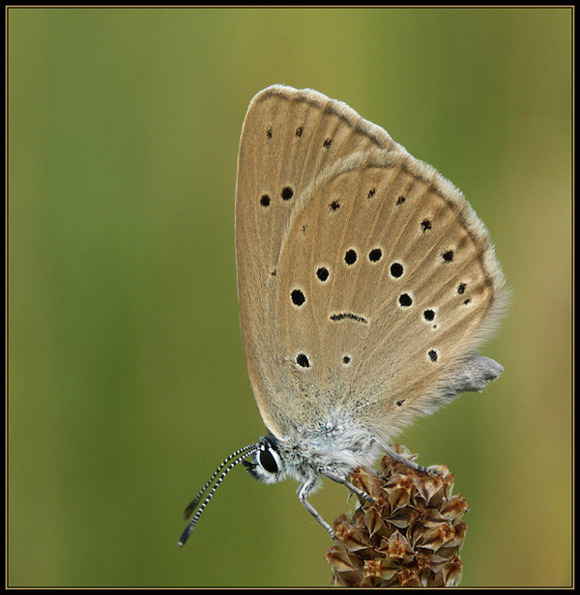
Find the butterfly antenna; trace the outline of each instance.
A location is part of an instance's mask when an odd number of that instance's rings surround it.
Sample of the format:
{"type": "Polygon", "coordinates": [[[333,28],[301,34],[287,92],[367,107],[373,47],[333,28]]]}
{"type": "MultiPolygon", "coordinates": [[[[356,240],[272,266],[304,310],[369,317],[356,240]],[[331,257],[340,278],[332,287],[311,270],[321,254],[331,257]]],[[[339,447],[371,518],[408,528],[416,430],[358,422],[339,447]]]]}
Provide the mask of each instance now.
{"type": "Polygon", "coordinates": [[[192,502],[186,509],[187,518],[191,513],[213,480],[228,462],[239,454],[243,453],[225,468],[211,489],[182,534],[178,542],[178,547],[183,547],[186,542],[189,538],[204,510],[212,498],[220,484],[227,475],[234,467],[259,450],[259,444],[253,444],[238,450],[227,458],[218,468],[211,478],[192,502]]]}
{"type": "Polygon", "coordinates": [[[256,448],[256,444],[252,444],[239,449],[226,458],[219,466],[207,482],[196,496],[187,507],[184,512],[184,517],[186,521],[189,518],[206,491],[227,463],[242,453],[256,448]]]}

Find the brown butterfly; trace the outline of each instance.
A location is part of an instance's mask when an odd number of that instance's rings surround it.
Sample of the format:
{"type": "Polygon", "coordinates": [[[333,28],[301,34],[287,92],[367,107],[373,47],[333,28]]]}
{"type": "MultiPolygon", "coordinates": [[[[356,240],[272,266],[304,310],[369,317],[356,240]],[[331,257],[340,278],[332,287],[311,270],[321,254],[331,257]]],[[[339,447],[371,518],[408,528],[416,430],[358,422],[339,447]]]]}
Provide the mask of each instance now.
{"type": "Polygon", "coordinates": [[[178,543],[183,546],[217,487],[230,470],[242,461],[252,476],[266,484],[292,477],[299,482],[298,498],[332,536],[332,529],[306,499],[327,477],[368,498],[346,479],[354,467],[371,465],[381,452],[418,468],[424,468],[399,456],[388,444],[396,433],[420,416],[429,414],[464,391],[480,391],[503,371],[500,364],[473,351],[491,334],[507,302],[506,284],[488,233],[460,191],[432,167],[414,158],[383,129],[361,118],[352,108],[314,91],[275,85],[263,90],[252,99],[243,126],[239,150],[236,202],[236,249],[241,327],[249,377],[256,401],[269,435],[229,456],[222,464],[186,510],[187,519],[207,493],[178,543]]]}

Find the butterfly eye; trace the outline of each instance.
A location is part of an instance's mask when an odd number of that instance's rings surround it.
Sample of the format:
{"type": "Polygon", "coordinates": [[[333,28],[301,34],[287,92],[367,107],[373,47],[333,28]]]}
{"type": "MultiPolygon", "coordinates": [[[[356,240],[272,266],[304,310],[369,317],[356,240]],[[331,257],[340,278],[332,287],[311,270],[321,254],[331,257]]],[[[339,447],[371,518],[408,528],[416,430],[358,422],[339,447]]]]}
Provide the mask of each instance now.
{"type": "Polygon", "coordinates": [[[273,473],[278,473],[278,467],[275,458],[268,448],[259,451],[259,461],[264,470],[273,473]]]}

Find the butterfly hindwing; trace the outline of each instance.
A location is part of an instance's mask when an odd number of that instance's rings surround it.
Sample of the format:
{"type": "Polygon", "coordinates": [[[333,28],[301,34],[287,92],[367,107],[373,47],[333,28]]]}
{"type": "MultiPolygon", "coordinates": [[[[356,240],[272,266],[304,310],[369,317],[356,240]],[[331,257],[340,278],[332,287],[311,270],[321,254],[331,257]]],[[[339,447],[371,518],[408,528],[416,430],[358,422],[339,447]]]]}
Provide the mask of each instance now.
{"type": "MultiPolygon", "coordinates": [[[[433,168],[413,158],[382,129],[366,121],[347,106],[315,92],[274,86],[258,94],[248,108],[240,144],[236,206],[236,247],[242,334],[251,384],[264,422],[272,432],[282,434],[291,426],[303,427],[321,420],[336,407],[384,430],[405,425],[419,414],[429,412],[452,395],[454,387],[468,385],[453,379],[475,368],[470,353],[484,339],[504,301],[504,281],[487,232],[461,193],[433,168]]],[[[475,387],[490,372],[483,370],[472,382],[475,387]]]]}

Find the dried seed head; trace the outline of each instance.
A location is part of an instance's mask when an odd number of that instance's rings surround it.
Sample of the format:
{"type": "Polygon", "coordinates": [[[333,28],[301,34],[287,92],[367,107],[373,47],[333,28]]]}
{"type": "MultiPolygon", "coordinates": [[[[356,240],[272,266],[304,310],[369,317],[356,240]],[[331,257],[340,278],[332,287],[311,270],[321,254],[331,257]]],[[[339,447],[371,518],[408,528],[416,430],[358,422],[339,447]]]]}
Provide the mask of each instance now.
{"type": "MultiPolygon", "coordinates": [[[[382,460],[378,473],[362,467],[355,470],[351,476],[352,483],[374,498],[374,505],[359,498],[359,506],[352,515],[342,514],[333,522],[337,543],[330,548],[325,557],[333,572],[333,584],[337,586],[426,586],[437,587],[458,585],[461,579],[462,565],[459,555],[468,528],[461,516],[468,511],[467,501],[460,495],[452,495],[454,477],[445,466],[435,467],[439,474],[417,471],[386,456],[382,460]]],[[[410,460],[417,458],[402,446],[394,446],[396,452],[410,460]]]]}

